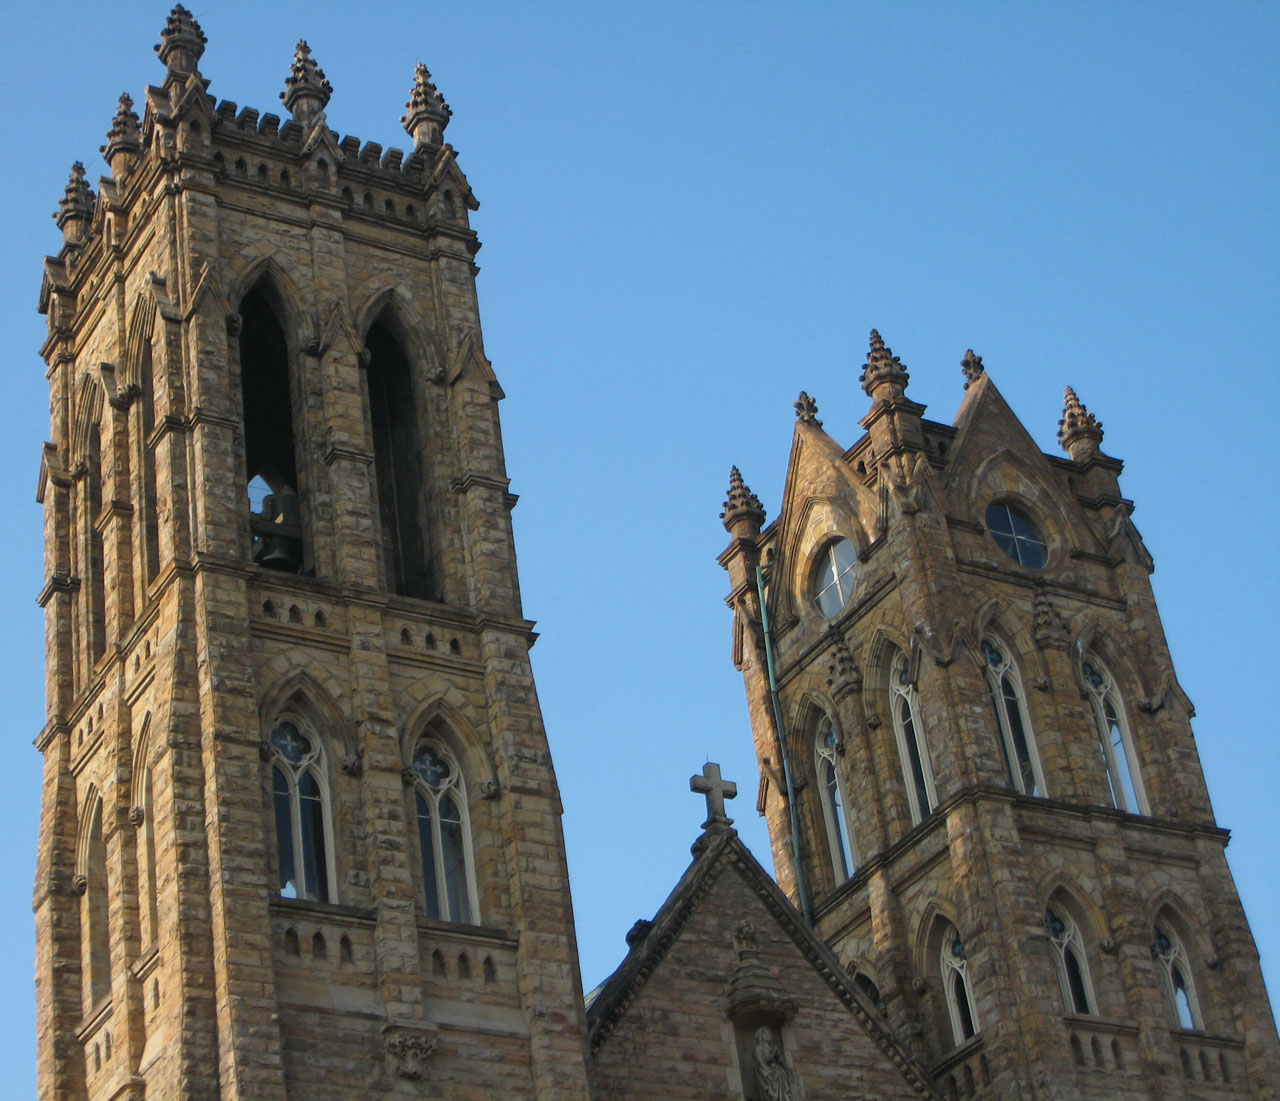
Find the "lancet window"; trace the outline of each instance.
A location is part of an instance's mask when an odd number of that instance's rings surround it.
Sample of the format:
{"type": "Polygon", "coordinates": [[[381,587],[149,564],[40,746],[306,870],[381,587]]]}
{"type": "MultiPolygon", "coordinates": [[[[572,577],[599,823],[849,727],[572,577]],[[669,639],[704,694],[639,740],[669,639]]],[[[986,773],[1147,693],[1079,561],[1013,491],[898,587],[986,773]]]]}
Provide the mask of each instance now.
{"type": "Polygon", "coordinates": [[[940,975],[954,1044],[959,1045],[975,1035],[980,1028],[972,994],[970,975],[965,945],[957,929],[948,922],[942,922],[940,962],[940,975]]]}
{"type": "Polygon", "coordinates": [[[1082,937],[1078,927],[1068,912],[1060,905],[1055,904],[1046,908],[1044,916],[1045,926],[1052,950],[1064,1008],[1068,1014],[1094,1014],[1096,1010],[1082,937]]]}
{"type": "Polygon", "coordinates": [[[838,884],[852,875],[858,864],[858,855],[848,817],[848,803],[843,792],[840,771],[837,763],[839,740],[833,724],[829,717],[823,715],[818,724],[815,739],[815,761],[824,820],[832,866],[838,884]]]}
{"type": "Polygon", "coordinates": [[[1187,953],[1180,939],[1167,921],[1161,921],[1154,926],[1152,952],[1161,970],[1163,982],[1178,1026],[1184,1029],[1201,1029],[1202,1018],[1187,953]]]}
{"type": "Polygon", "coordinates": [[[411,768],[423,881],[425,910],[428,917],[447,921],[478,924],[471,836],[464,780],[454,758],[442,744],[434,740],[421,740],[414,749],[411,768]]]}
{"type": "Polygon", "coordinates": [[[1045,791],[1024,691],[1017,667],[1005,646],[987,637],[981,644],[987,678],[998,723],[1001,745],[1011,786],[1025,795],[1044,795],[1045,791]]]}
{"type": "Polygon", "coordinates": [[[1147,813],[1147,809],[1132,740],[1126,719],[1123,704],[1110,672],[1091,654],[1082,664],[1082,670],[1093,713],[1100,754],[1108,782],[1112,803],[1118,809],[1137,814],[1147,813]]]}
{"type": "Polygon", "coordinates": [[[283,718],[274,726],[268,745],[277,850],[278,888],[282,897],[335,902],[333,887],[336,881],[327,782],[323,751],[319,738],[303,731],[297,722],[283,718]]]}
{"type": "Polygon", "coordinates": [[[385,566],[389,587],[399,594],[430,599],[435,597],[429,566],[422,451],[418,422],[418,410],[410,364],[399,344],[384,325],[376,322],[367,338],[368,363],[366,376],[374,452],[374,463],[385,566]]]}
{"type": "Polygon", "coordinates": [[[913,823],[918,823],[931,813],[937,802],[936,790],[929,749],[921,719],[918,695],[911,676],[911,664],[905,654],[897,653],[892,661],[889,685],[892,718],[905,780],[907,795],[913,823]]]}
{"type": "Polygon", "coordinates": [[[248,294],[241,305],[241,330],[239,340],[247,486],[252,538],[252,560],[259,565],[287,572],[301,572],[304,567],[304,548],[287,341],[278,319],[260,285],[248,294]]]}

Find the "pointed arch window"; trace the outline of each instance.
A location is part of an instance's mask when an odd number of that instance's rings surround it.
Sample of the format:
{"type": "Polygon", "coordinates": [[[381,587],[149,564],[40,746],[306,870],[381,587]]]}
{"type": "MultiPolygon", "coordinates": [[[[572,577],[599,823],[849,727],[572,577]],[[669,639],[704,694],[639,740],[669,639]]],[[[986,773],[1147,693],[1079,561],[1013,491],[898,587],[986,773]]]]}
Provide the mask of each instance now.
{"type": "Polygon", "coordinates": [[[1055,904],[1046,908],[1044,918],[1046,931],[1052,948],[1064,1009],[1067,1013],[1089,1015],[1096,1013],[1096,1005],[1093,995],[1083,941],[1078,927],[1068,912],[1060,905],[1055,904]]]}
{"type": "Polygon", "coordinates": [[[906,790],[913,823],[918,823],[930,814],[938,802],[929,749],[921,720],[918,695],[911,676],[911,662],[905,654],[897,653],[892,660],[889,688],[892,718],[905,780],[906,790]]]}
{"type": "Polygon", "coordinates": [[[140,906],[144,947],[154,944],[158,941],[159,930],[156,850],[154,821],[153,768],[143,764],[137,809],[141,817],[136,843],[140,851],[138,855],[143,888],[140,906]]]}
{"type": "Polygon", "coordinates": [[[987,678],[998,723],[1001,745],[1011,786],[1025,795],[1044,796],[1046,792],[1020,674],[1006,647],[987,637],[981,644],[987,678]]]}
{"type": "Polygon", "coordinates": [[[104,655],[106,647],[105,556],[103,535],[97,521],[102,509],[103,470],[100,426],[96,422],[90,426],[87,438],[87,463],[85,505],[87,514],[84,518],[88,534],[86,566],[89,580],[88,629],[90,660],[91,665],[104,655]]]}
{"type": "Polygon", "coordinates": [[[252,559],[256,564],[287,572],[301,572],[304,567],[304,542],[287,341],[282,327],[261,283],[245,296],[240,308],[241,324],[239,343],[248,505],[253,542],[252,559]]]}
{"type": "Polygon", "coordinates": [[[463,778],[454,758],[442,744],[433,740],[421,740],[414,749],[411,768],[423,881],[425,908],[427,917],[462,923],[478,924],[473,855],[466,794],[463,778]]]}
{"type": "Polygon", "coordinates": [[[374,468],[384,556],[388,585],[395,593],[427,599],[436,599],[429,563],[423,452],[418,424],[418,410],[410,361],[387,327],[379,321],[370,329],[366,343],[368,358],[365,374],[374,449],[374,468]]]}
{"type": "Polygon", "coordinates": [[[1183,944],[1167,921],[1162,921],[1154,926],[1152,952],[1161,969],[1163,982],[1178,1026],[1183,1029],[1193,1030],[1202,1028],[1202,1019],[1189,961],[1183,944]]]}
{"type": "Polygon", "coordinates": [[[823,547],[816,557],[813,569],[811,588],[815,603],[820,613],[826,618],[833,618],[841,612],[851,597],[856,573],[857,561],[857,549],[851,541],[845,538],[837,538],[823,547]]]}
{"type": "Polygon", "coordinates": [[[965,945],[957,929],[948,922],[943,922],[940,959],[940,973],[954,1044],[958,1046],[978,1033],[980,1027],[972,994],[970,976],[965,945]]]}
{"type": "Polygon", "coordinates": [[[281,719],[273,730],[268,745],[278,861],[278,888],[282,897],[335,902],[333,886],[336,882],[327,779],[320,739],[304,731],[291,719],[281,719]]]}
{"type": "Polygon", "coordinates": [[[851,876],[858,866],[858,856],[848,816],[848,804],[842,789],[841,773],[837,763],[839,740],[831,719],[824,714],[818,724],[815,740],[815,762],[831,861],[837,884],[843,882],[851,876]]]}
{"type": "Polygon", "coordinates": [[[1147,814],[1147,806],[1132,740],[1126,719],[1123,704],[1110,672],[1091,654],[1082,664],[1084,680],[1091,703],[1100,754],[1107,777],[1112,804],[1118,809],[1137,814],[1147,814]]]}

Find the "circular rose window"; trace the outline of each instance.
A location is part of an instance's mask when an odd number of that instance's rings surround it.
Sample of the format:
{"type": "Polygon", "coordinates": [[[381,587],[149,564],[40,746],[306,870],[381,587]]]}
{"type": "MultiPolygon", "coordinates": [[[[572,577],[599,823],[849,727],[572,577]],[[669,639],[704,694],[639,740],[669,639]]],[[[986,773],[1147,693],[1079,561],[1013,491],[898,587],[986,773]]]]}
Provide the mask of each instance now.
{"type": "Polygon", "coordinates": [[[989,504],[986,513],[986,527],[1002,550],[1011,558],[1019,564],[1032,569],[1041,569],[1047,561],[1047,545],[1033,521],[1017,507],[1006,502],[989,504]]]}

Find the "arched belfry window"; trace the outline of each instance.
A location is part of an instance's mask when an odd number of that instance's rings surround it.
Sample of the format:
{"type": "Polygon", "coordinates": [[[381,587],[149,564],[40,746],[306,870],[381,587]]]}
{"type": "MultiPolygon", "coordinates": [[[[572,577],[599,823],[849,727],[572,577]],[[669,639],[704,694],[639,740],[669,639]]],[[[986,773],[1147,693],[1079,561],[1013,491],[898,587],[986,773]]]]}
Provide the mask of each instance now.
{"type": "Polygon", "coordinates": [[[1100,754],[1107,777],[1113,805],[1118,809],[1137,814],[1148,813],[1135,753],[1122,702],[1111,673],[1092,654],[1081,664],[1084,680],[1091,703],[1100,754]]]}
{"type": "Polygon", "coordinates": [[[260,284],[246,296],[240,306],[241,324],[239,342],[248,502],[251,514],[252,558],[257,564],[288,572],[300,572],[304,566],[304,542],[287,343],[283,328],[260,284]]]}
{"type": "Polygon", "coordinates": [[[319,739],[291,719],[282,719],[273,727],[267,747],[270,766],[277,853],[278,889],[282,897],[335,902],[333,887],[336,881],[326,772],[322,745],[319,739]]]}
{"type": "Polygon", "coordinates": [[[423,457],[411,366],[401,346],[384,323],[378,322],[370,329],[366,342],[369,363],[366,371],[381,537],[388,585],[395,593],[429,599],[436,598],[429,563],[423,457]]]}
{"type": "Polygon", "coordinates": [[[1163,982],[1178,1026],[1184,1029],[1202,1029],[1202,1017],[1189,961],[1182,942],[1167,919],[1162,918],[1153,928],[1152,954],[1161,970],[1163,982]]]}
{"type": "Polygon", "coordinates": [[[471,836],[464,780],[455,759],[440,742],[426,738],[415,745],[411,766],[413,789],[423,880],[425,910],[428,917],[462,923],[478,924],[471,836]]]}
{"type": "Polygon", "coordinates": [[[999,729],[1000,741],[1011,786],[1025,795],[1045,795],[1045,789],[1020,674],[1007,646],[989,637],[981,643],[986,676],[989,684],[999,729]]]}
{"type": "Polygon", "coordinates": [[[895,653],[890,664],[889,692],[892,717],[913,824],[918,823],[932,812],[937,803],[936,789],[929,750],[921,718],[918,695],[911,674],[911,664],[907,655],[895,653]]]}
{"type": "Polygon", "coordinates": [[[1065,1012],[1075,1014],[1095,1014],[1096,1010],[1082,936],[1070,913],[1059,903],[1055,902],[1046,907],[1044,918],[1045,928],[1051,946],[1063,1004],[1065,1012]]]}
{"type": "Polygon", "coordinates": [[[849,824],[849,806],[844,794],[838,760],[839,739],[831,719],[823,714],[818,723],[815,738],[815,761],[819,791],[832,866],[837,884],[849,878],[858,866],[858,856],[854,836],[849,824]]]}
{"type": "Polygon", "coordinates": [[[940,976],[954,1045],[960,1045],[981,1030],[973,998],[970,973],[965,944],[955,926],[945,920],[940,922],[941,930],[940,958],[939,962],[940,976]]]}

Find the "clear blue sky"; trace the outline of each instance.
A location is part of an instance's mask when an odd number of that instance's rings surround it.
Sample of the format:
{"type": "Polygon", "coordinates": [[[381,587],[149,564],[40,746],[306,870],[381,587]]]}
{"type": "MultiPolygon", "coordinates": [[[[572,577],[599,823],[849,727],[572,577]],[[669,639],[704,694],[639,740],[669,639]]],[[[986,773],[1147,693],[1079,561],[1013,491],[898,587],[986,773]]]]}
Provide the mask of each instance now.
{"type": "MultiPolygon", "coordinates": [[[[585,984],[597,983],[621,957],[630,923],[654,912],[683,869],[703,811],[686,780],[710,757],[741,785],[735,812],[744,836],[767,864],[742,687],[732,667],[718,513],[732,462],[774,513],[782,485],[797,390],[815,394],[831,435],[852,444],[867,402],[856,382],[872,325],[912,369],[911,395],[948,421],[961,397],[960,355],[972,346],[1037,441],[1050,450],[1066,382],[1106,425],[1105,449],[1129,461],[1123,484],[1158,567],[1155,582],[1180,679],[1197,706],[1196,735],[1220,822],[1235,831],[1229,854],[1272,984],[1280,983],[1276,716],[1277,460],[1280,249],[1277,194],[1280,10],[1274,3],[843,4],[673,3],[383,4],[370,16],[351,6],[312,2],[194,7],[211,41],[201,67],[214,95],[275,112],[296,37],[307,37],[336,91],[328,113],[333,128],[390,146],[409,143],[398,123],[416,60],[426,60],[456,113],[448,134],[479,197],[480,285],[487,349],[509,398],[502,406],[526,610],[541,625],[534,666],[562,789],[585,984]]],[[[33,500],[39,443],[49,431],[36,302],[42,256],[59,245],[52,212],[73,159],[104,172],[98,153],[120,91],[140,95],[162,73],[153,51],[167,8],[127,3],[21,4],[0,16],[0,96],[9,124],[2,314],[10,360],[4,429],[4,661],[11,753],[0,783],[2,913],[0,1055],[11,1097],[32,1094],[31,891],[41,769],[31,741],[42,724],[39,511],[33,500]]]]}

